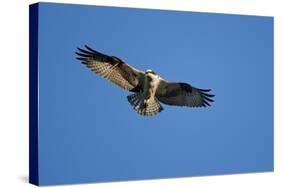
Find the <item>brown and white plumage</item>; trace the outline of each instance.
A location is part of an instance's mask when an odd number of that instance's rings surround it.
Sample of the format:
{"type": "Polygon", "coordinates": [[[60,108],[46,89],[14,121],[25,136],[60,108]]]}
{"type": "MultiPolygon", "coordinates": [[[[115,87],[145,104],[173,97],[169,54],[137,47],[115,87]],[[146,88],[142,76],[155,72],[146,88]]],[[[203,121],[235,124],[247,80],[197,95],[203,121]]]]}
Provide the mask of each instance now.
{"type": "Polygon", "coordinates": [[[119,86],[124,89],[125,89],[135,93],[127,97],[129,102],[134,108],[134,109],[139,115],[149,116],[157,114],[163,110],[163,108],[159,102],[169,105],[196,107],[203,107],[210,106],[210,102],[213,102],[212,95],[208,93],[210,90],[196,88],[186,83],[181,83],[169,82],[164,80],[154,72],[150,70],[143,72],[136,69],[129,65],[119,58],[114,56],[109,56],[99,52],[85,45],[85,49],[78,48],[77,59],[79,60],[94,72],[119,86]]]}
{"type": "Polygon", "coordinates": [[[79,52],[75,53],[80,57],[77,57],[77,59],[82,61],[83,65],[84,64],[94,72],[110,81],[125,89],[130,90],[137,86],[139,83],[139,79],[144,73],[130,66],[124,62],[120,59],[114,56],[108,56],[92,49],[89,47],[85,45],[86,50],[84,49],[78,48],[79,52]]]}
{"type": "Polygon", "coordinates": [[[156,93],[156,97],[160,100],[159,101],[165,104],[172,105],[180,106],[197,107],[203,107],[210,106],[210,102],[213,102],[213,99],[210,99],[215,96],[207,93],[212,90],[208,89],[199,89],[194,87],[189,84],[185,83],[177,83],[169,82],[162,80],[160,83],[156,93]]]}

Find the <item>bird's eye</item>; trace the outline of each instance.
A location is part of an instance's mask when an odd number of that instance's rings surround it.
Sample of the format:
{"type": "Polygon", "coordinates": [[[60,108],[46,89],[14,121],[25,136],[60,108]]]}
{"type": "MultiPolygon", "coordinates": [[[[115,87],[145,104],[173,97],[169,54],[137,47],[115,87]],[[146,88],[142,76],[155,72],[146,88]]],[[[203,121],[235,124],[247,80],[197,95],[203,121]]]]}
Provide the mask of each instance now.
{"type": "Polygon", "coordinates": [[[146,73],[150,73],[154,75],[156,75],[156,73],[155,72],[151,70],[147,70],[146,73]]]}

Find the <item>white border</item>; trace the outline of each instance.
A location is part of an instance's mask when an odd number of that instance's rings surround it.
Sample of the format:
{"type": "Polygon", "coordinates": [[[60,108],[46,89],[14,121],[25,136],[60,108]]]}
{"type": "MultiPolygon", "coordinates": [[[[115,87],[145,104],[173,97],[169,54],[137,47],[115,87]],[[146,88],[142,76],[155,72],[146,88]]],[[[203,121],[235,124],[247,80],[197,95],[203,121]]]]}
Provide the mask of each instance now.
{"type": "MultiPolygon", "coordinates": [[[[35,1],[16,0],[3,2],[0,7],[0,33],[0,52],[1,56],[0,61],[0,144],[1,151],[0,160],[0,187],[19,187],[24,188],[33,186],[27,183],[28,169],[28,4],[37,2],[35,1]]],[[[213,176],[156,180],[134,181],[127,182],[105,183],[64,186],[69,188],[74,187],[86,187],[109,188],[118,187],[127,188],[155,187],[153,188],[174,187],[178,188],[185,187],[190,187],[194,188],[205,187],[225,188],[248,187],[278,187],[281,178],[280,169],[280,116],[276,115],[280,112],[280,99],[276,96],[280,96],[280,74],[280,42],[281,25],[280,18],[280,7],[277,0],[237,0],[233,1],[225,0],[175,0],[171,1],[157,0],[140,0],[136,1],[128,0],[57,0],[52,2],[104,5],[110,6],[148,8],[160,9],[181,10],[205,12],[228,13],[234,14],[253,15],[274,16],[275,28],[275,72],[275,139],[275,173],[265,173],[213,176]]]]}

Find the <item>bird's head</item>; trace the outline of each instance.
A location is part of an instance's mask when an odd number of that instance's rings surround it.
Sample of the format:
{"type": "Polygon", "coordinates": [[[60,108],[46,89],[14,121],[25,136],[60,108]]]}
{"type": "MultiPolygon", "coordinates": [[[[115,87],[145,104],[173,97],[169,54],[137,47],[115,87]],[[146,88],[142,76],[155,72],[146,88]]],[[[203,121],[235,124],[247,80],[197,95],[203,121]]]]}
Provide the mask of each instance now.
{"type": "Polygon", "coordinates": [[[156,75],[156,74],[153,70],[149,69],[147,70],[146,70],[145,74],[147,74],[152,73],[150,74],[156,75]]]}

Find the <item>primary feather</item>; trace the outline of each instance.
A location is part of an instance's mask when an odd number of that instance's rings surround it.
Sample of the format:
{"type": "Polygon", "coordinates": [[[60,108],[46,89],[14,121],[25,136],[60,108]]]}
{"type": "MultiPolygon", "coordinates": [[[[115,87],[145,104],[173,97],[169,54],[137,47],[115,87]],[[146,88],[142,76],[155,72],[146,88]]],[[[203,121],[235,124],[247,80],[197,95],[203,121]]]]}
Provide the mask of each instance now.
{"type": "Polygon", "coordinates": [[[75,53],[78,55],[77,59],[79,60],[89,68],[97,74],[112,82],[125,89],[130,90],[137,86],[139,83],[139,79],[143,74],[144,73],[130,66],[120,59],[114,56],[109,56],[96,51],[89,47],[85,45],[85,49],[78,48],[78,52],[75,53]]]}

